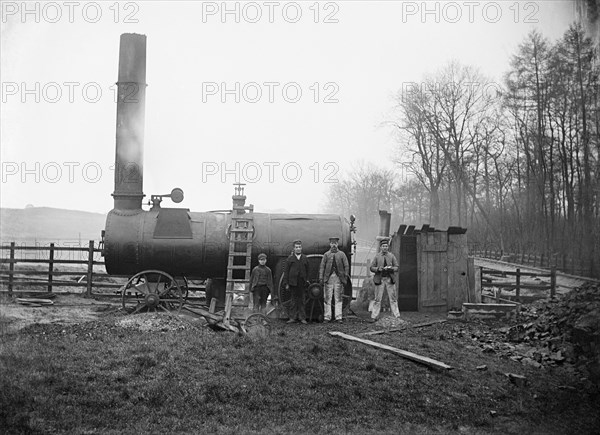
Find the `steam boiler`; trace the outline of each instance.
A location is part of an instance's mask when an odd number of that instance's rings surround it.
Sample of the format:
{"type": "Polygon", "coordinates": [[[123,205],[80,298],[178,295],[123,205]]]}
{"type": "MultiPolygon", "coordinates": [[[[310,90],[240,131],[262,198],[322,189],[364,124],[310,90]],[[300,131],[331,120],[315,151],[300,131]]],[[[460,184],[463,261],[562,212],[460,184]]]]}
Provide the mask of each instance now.
{"type": "MultiPolygon", "coordinates": [[[[237,186],[233,196],[232,209],[227,212],[192,212],[186,208],[163,207],[162,202],[167,198],[176,203],[183,202],[183,192],[177,188],[165,195],[151,195],[147,210],[143,208],[143,160],[146,81],[146,35],[122,34],[120,40],[116,134],[116,146],[114,192],[114,207],[108,214],[103,239],[105,266],[108,274],[132,277],[128,286],[146,295],[134,305],[136,311],[151,307],[165,308],[180,302],[188,278],[206,280],[207,303],[214,299],[223,307],[228,292],[246,290],[250,268],[258,264],[257,256],[261,251],[268,255],[268,265],[274,272],[275,294],[283,305],[290,299],[281,285],[283,261],[291,253],[294,240],[301,239],[304,253],[309,257],[311,285],[307,289],[307,313],[315,319],[322,315],[323,291],[318,282],[318,270],[322,256],[329,248],[329,237],[339,237],[339,248],[350,260],[353,243],[354,220],[331,214],[280,214],[254,213],[252,205],[247,205],[242,185],[237,186]],[[169,283],[160,287],[162,291],[148,291],[158,288],[158,282],[169,283]]],[[[345,290],[344,304],[349,305],[352,293],[351,279],[345,290]]]]}

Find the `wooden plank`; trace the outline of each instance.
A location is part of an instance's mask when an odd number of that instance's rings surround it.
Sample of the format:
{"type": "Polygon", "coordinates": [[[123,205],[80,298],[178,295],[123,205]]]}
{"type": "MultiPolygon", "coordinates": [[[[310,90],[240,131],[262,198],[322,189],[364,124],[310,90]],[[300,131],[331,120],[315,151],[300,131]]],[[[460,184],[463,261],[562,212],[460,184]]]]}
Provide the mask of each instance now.
{"type": "Polygon", "coordinates": [[[52,291],[53,272],[54,266],[54,243],[51,243],[50,246],[49,260],[48,279],[48,292],[51,293],[52,291]]]}
{"type": "Polygon", "coordinates": [[[475,269],[475,298],[473,302],[477,303],[481,303],[482,287],[482,274],[481,270],[483,270],[479,267],[475,269]]]}
{"type": "Polygon", "coordinates": [[[352,341],[354,341],[388,351],[407,359],[420,363],[433,368],[438,368],[446,370],[452,369],[452,367],[439,361],[410,352],[372,341],[335,331],[329,332],[330,335],[352,341]]]}
{"type": "MultiPolygon", "coordinates": [[[[14,250],[31,251],[50,251],[52,247],[48,246],[16,246],[14,250]]],[[[89,248],[85,247],[59,247],[55,246],[53,251],[64,251],[83,252],[87,252],[89,248]]],[[[0,250],[10,250],[10,246],[0,246],[0,250]]],[[[94,252],[102,252],[102,249],[94,249],[94,252]]]]}
{"type": "Polygon", "coordinates": [[[468,266],[467,262],[468,254],[466,248],[466,236],[462,234],[452,234],[448,236],[448,246],[446,259],[447,263],[448,279],[447,292],[448,310],[460,310],[463,302],[470,302],[468,291],[469,287],[468,276],[468,266]]]}
{"type": "Polygon", "coordinates": [[[14,254],[15,242],[11,242],[10,249],[10,257],[9,272],[8,293],[11,297],[12,295],[13,287],[13,283],[14,263],[15,265],[14,258],[14,254]]]}
{"type": "Polygon", "coordinates": [[[463,306],[463,312],[466,321],[472,318],[489,319],[506,319],[515,318],[517,313],[517,304],[512,303],[508,304],[492,303],[494,304],[475,304],[465,303],[463,306]]]}
{"type": "Polygon", "coordinates": [[[93,269],[94,242],[95,241],[91,240],[89,241],[88,252],[88,259],[87,282],[87,296],[91,296],[92,294],[93,269]]]}
{"type": "MultiPolygon", "coordinates": [[[[549,284],[520,284],[520,289],[543,290],[549,290],[552,286],[549,284]]],[[[516,289],[516,283],[508,283],[492,282],[490,283],[483,283],[482,286],[485,287],[492,287],[505,288],[516,289]]]]}

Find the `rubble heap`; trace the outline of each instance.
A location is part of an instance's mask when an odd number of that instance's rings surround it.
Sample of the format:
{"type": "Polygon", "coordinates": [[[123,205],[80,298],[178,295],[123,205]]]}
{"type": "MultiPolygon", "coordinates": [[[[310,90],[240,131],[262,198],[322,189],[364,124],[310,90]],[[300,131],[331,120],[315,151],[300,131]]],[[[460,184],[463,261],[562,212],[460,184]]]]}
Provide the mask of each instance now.
{"type": "Polygon", "coordinates": [[[573,364],[598,384],[600,380],[600,285],[589,285],[576,289],[560,298],[553,300],[538,301],[530,306],[523,307],[521,318],[525,318],[526,322],[509,328],[505,331],[507,340],[514,343],[527,343],[536,348],[533,352],[529,352],[535,361],[540,364],[557,363],[567,362],[573,364]]]}
{"type": "Polygon", "coordinates": [[[489,329],[478,327],[478,322],[470,322],[461,326],[455,325],[453,336],[468,338],[485,353],[492,353],[515,360],[527,365],[539,368],[551,366],[566,365],[568,369],[578,372],[581,376],[600,386],[600,285],[588,285],[576,289],[565,295],[553,300],[539,300],[528,306],[522,306],[519,320],[515,325],[489,329]]]}
{"type": "Polygon", "coordinates": [[[521,314],[528,322],[511,327],[506,332],[507,339],[512,342],[531,342],[536,345],[545,347],[549,351],[542,354],[542,360],[553,357],[558,362],[565,360],[580,366],[585,366],[592,371],[590,375],[600,378],[600,285],[587,285],[576,289],[558,299],[547,301],[538,301],[529,307],[524,307],[521,314]]]}

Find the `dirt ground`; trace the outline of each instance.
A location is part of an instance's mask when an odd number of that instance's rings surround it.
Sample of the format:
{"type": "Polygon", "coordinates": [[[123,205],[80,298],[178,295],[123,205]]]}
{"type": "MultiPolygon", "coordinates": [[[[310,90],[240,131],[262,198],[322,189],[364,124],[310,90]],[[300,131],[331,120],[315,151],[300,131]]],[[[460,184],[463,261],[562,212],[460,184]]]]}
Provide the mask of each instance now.
{"type": "MultiPolygon", "coordinates": [[[[39,307],[24,305],[17,302],[17,297],[10,298],[6,295],[0,295],[0,333],[7,333],[17,331],[27,326],[35,324],[77,324],[97,320],[110,314],[121,314],[121,303],[118,298],[96,297],[87,297],[82,294],[74,294],[56,293],[52,299],[53,304],[39,307]]],[[[379,321],[373,325],[373,329],[382,328],[391,328],[400,327],[409,323],[413,324],[446,318],[445,314],[437,314],[413,312],[402,312],[402,319],[394,319],[389,311],[381,312],[379,321]]],[[[183,311],[178,315],[183,320],[204,324],[204,319],[187,314],[183,311]]],[[[367,318],[369,313],[362,311],[357,307],[353,307],[352,316],[367,318]]],[[[119,326],[130,327],[137,322],[131,320],[123,320],[119,326]]],[[[138,325],[140,329],[152,330],[152,325],[138,325]]],[[[158,329],[161,327],[158,323],[154,326],[158,329]]]]}
{"type": "Polygon", "coordinates": [[[96,320],[105,313],[118,310],[120,306],[116,301],[111,302],[89,298],[76,294],[58,294],[52,299],[53,305],[37,307],[18,304],[16,298],[10,298],[6,295],[0,296],[0,332],[5,333],[16,331],[33,324],[76,324],[89,321],[96,320]]]}

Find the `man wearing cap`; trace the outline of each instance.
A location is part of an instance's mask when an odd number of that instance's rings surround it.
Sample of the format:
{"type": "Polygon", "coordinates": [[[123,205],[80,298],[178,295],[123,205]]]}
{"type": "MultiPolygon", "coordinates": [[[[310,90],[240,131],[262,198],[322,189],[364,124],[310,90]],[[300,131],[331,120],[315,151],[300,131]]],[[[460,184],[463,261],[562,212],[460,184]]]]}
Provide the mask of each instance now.
{"type": "Polygon", "coordinates": [[[294,244],[293,253],[283,262],[283,273],[282,284],[285,288],[290,290],[291,296],[290,307],[288,311],[289,317],[288,323],[294,323],[299,320],[301,323],[306,324],[305,299],[305,292],[308,284],[309,270],[308,258],[302,252],[302,242],[295,239],[294,244]]]}
{"type": "Polygon", "coordinates": [[[331,321],[332,313],[331,301],[333,296],[335,304],[335,322],[342,322],[342,299],[343,289],[347,282],[347,277],[349,266],[346,255],[338,249],[339,237],[329,237],[330,246],[330,250],[325,253],[320,264],[319,275],[320,286],[324,286],[324,321],[327,322],[331,321]]]}
{"type": "Polygon", "coordinates": [[[273,278],[271,269],[266,265],[267,259],[267,255],[261,252],[258,256],[259,265],[255,266],[251,272],[250,283],[250,288],[253,298],[253,308],[254,312],[265,312],[267,300],[269,293],[273,294],[273,278]]]}
{"type": "Polygon", "coordinates": [[[398,319],[400,316],[398,307],[394,276],[399,268],[398,262],[395,256],[389,252],[389,239],[383,239],[380,243],[380,251],[371,262],[370,269],[374,274],[373,281],[376,286],[375,295],[375,301],[373,305],[371,316],[371,321],[376,321],[380,311],[384,288],[387,292],[393,315],[398,319]]]}

